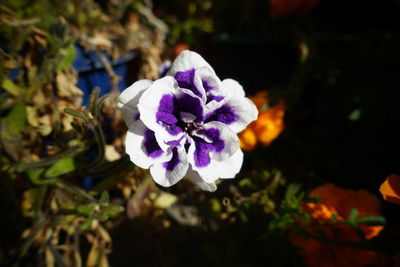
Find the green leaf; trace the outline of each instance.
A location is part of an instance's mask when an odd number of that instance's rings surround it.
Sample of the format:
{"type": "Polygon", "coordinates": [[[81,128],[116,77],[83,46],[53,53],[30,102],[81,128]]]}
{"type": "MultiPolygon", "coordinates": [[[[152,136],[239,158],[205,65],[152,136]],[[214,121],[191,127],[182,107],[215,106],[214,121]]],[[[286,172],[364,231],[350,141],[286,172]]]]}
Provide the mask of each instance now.
{"type": "Polygon", "coordinates": [[[66,48],[64,52],[66,53],[66,55],[62,60],[59,65],[59,69],[62,70],[66,69],[71,66],[76,56],[76,50],[74,45],[72,43],[70,46],[66,48]]]}
{"type": "Polygon", "coordinates": [[[110,198],[108,192],[106,191],[104,191],[101,195],[99,202],[100,204],[104,204],[108,203],[110,198]]]}
{"type": "Polygon", "coordinates": [[[336,223],[338,218],[338,214],[336,213],[334,213],[333,215],[332,213],[331,220],[333,223],[336,223]]]}
{"type": "Polygon", "coordinates": [[[101,221],[106,221],[109,217],[109,215],[105,212],[103,212],[98,215],[98,219],[101,221]]]}
{"type": "Polygon", "coordinates": [[[355,224],[356,222],[357,217],[359,214],[358,210],[356,208],[352,208],[350,211],[348,219],[350,223],[355,224]]]}
{"type": "Polygon", "coordinates": [[[20,134],[25,127],[27,118],[26,109],[24,104],[20,103],[15,105],[7,117],[7,121],[10,133],[13,135],[17,135],[20,136],[20,134]]]}
{"type": "Polygon", "coordinates": [[[45,176],[48,177],[54,177],[71,172],[74,170],[75,170],[75,166],[73,158],[69,157],[65,157],[67,158],[62,158],[59,160],[46,171],[45,176]]]}
{"type": "Polygon", "coordinates": [[[21,91],[19,87],[13,82],[9,79],[8,78],[4,78],[2,82],[2,88],[12,95],[15,96],[16,96],[20,95],[20,91],[21,91]]]}
{"type": "Polygon", "coordinates": [[[68,114],[82,119],[86,121],[88,118],[85,114],[79,111],[73,109],[67,108],[66,109],[65,107],[64,112],[68,114]]]}
{"type": "Polygon", "coordinates": [[[52,183],[56,182],[56,180],[54,179],[42,179],[43,174],[45,170],[44,168],[40,168],[38,169],[32,169],[27,171],[27,174],[30,180],[33,184],[40,185],[52,183]]]}
{"type": "Polygon", "coordinates": [[[94,218],[89,218],[87,219],[82,223],[81,227],[80,227],[82,231],[86,230],[91,226],[93,219],[94,218]]]}
{"type": "Polygon", "coordinates": [[[372,226],[379,225],[384,225],[386,222],[385,218],[381,216],[378,216],[368,215],[359,219],[358,222],[359,224],[372,226]]]}
{"type": "Polygon", "coordinates": [[[114,218],[118,216],[124,209],[123,207],[116,205],[108,205],[103,208],[103,212],[108,214],[108,216],[114,218]]]}
{"type": "Polygon", "coordinates": [[[100,88],[96,86],[93,90],[91,94],[90,95],[90,99],[89,108],[90,112],[94,115],[95,114],[97,101],[99,97],[100,93],[100,88]]]}
{"type": "Polygon", "coordinates": [[[12,158],[16,160],[20,160],[21,150],[21,133],[24,129],[26,124],[26,113],[25,104],[19,103],[14,106],[10,112],[7,117],[0,120],[0,141],[4,149],[12,158]]]}
{"type": "Polygon", "coordinates": [[[252,187],[253,184],[251,179],[249,178],[245,178],[243,179],[239,182],[239,186],[242,187],[252,187]]]}
{"type": "Polygon", "coordinates": [[[362,110],[360,109],[356,109],[350,113],[348,117],[348,119],[352,121],[356,121],[360,119],[362,114],[362,110]]]}
{"type": "Polygon", "coordinates": [[[85,204],[87,205],[82,205],[78,206],[77,210],[78,212],[79,213],[85,215],[91,215],[94,211],[96,204],[85,204]]]}

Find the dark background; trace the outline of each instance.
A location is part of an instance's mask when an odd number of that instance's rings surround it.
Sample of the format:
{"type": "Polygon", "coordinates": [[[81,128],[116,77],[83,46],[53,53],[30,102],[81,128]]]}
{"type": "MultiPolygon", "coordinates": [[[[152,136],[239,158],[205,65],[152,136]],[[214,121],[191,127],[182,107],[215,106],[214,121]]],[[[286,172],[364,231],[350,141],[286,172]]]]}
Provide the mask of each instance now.
{"type": "MultiPolygon", "coordinates": [[[[214,68],[221,79],[230,77],[239,80],[248,94],[267,89],[276,99],[283,98],[287,104],[286,129],[278,139],[268,148],[259,148],[245,157],[245,168],[250,169],[258,167],[276,167],[283,170],[288,179],[312,186],[325,182],[332,182],[340,186],[355,189],[365,188],[378,196],[380,185],[389,174],[400,174],[399,150],[400,144],[398,128],[400,117],[398,106],[400,98],[399,66],[400,52],[400,1],[320,1],[311,12],[304,14],[293,12],[281,17],[271,17],[269,1],[215,1],[206,14],[214,19],[214,31],[209,34],[199,34],[197,39],[191,45],[192,49],[201,52],[214,68]],[[299,43],[305,43],[310,51],[306,62],[300,62],[299,43]],[[358,117],[351,119],[352,112],[359,113],[358,117]]],[[[174,9],[177,16],[185,17],[184,4],[180,13],[173,4],[180,1],[171,1],[169,5],[156,0],[155,7],[168,12],[174,9]]],[[[390,220],[398,220],[398,206],[384,202],[384,215],[390,220]]]]}

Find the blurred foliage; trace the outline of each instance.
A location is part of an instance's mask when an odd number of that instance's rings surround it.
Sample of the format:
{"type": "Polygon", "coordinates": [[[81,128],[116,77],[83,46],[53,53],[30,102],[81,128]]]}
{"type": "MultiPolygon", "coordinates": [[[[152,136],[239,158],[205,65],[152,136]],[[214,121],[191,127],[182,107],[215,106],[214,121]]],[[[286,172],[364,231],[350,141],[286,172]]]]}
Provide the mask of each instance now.
{"type": "MultiPolygon", "coordinates": [[[[103,224],[111,218],[117,218],[123,210],[123,197],[111,199],[106,190],[115,189],[115,185],[120,179],[129,180],[132,174],[136,175],[135,168],[129,166],[127,157],[121,152],[121,135],[115,135],[113,141],[119,142],[119,147],[108,144],[103,132],[104,120],[115,112],[114,101],[119,92],[115,86],[119,79],[104,53],[114,59],[133,49],[141,50],[145,58],[142,65],[148,77],[158,72],[156,64],[160,60],[159,51],[167,28],[149,12],[149,7],[138,1],[63,1],[59,2],[42,0],[32,1],[19,0],[2,2],[0,6],[0,87],[0,170],[2,179],[0,185],[1,198],[0,207],[2,220],[1,224],[0,265],[19,266],[33,261],[45,266],[107,266],[112,240],[103,224]],[[76,85],[78,74],[71,66],[76,56],[76,45],[82,46],[86,51],[94,51],[99,57],[111,78],[112,92],[107,96],[99,97],[99,88],[93,89],[89,107],[81,107],[83,93],[76,85]],[[94,180],[100,176],[108,177],[87,193],[82,180],[94,180]],[[82,252],[81,243],[85,248],[82,252]]],[[[114,117],[116,125],[121,124],[121,117],[114,117]]]]}

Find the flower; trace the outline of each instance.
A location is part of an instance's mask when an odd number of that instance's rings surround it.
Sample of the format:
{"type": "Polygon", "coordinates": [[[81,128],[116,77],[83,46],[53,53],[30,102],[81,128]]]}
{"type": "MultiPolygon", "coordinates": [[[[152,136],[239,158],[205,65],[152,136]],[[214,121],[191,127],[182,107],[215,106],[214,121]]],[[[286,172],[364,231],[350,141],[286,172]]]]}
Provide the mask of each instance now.
{"type": "Polygon", "coordinates": [[[243,131],[239,135],[241,148],[247,151],[252,150],[259,142],[268,147],[280,134],[284,128],[284,124],[283,120],[285,112],[284,109],[284,103],[282,100],[278,102],[278,104],[272,107],[267,107],[268,99],[268,95],[266,91],[262,91],[251,97],[250,98],[257,107],[260,113],[257,120],[253,122],[243,131]]]}
{"type": "MultiPolygon", "coordinates": [[[[311,215],[311,223],[305,226],[306,231],[313,236],[325,236],[332,240],[341,242],[358,241],[360,237],[354,229],[349,225],[344,224],[332,225],[332,216],[335,216],[338,223],[348,217],[351,209],[356,208],[359,212],[359,217],[370,215],[380,215],[380,202],[376,197],[365,190],[360,190],[354,191],[346,189],[340,188],[332,184],[325,184],[318,187],[311,192],[310,196],[315,198],[319,196],[323,200],[319,203],[303,203],[303,211],[311,215]]],[[[293,244],[300,248],[299,252],[308,266],[377,266],[389,260],[389,256],[385,254],[353,248],[323,243],[311,238],[291,233],[289,236],[293,244]]],[[[361,225],[360,227],[365,239],[370,239],[376,236],[383,230],[383,226],[373,226],[361,225]]]]}
{"type": "Polygon", "coordinates": [[[215,181],[219,178],[233,178],[240,170],[243,159],[243,154],[239,147],[239,140],[236,134],[244,129],[249,123],[257,118],[258,112],[254,104],[246,98],[242,86],[237,82],[231,79],[219,80],[212,67],[197,53],[185,50],[176,58],[166,76],[155,81],[141,80],[136,82],[121,93],[118,105],[129,128],[125,142],[127,153],[133,163],[143,168],[149,168],[153,178],[159,185],[167,187],[173,185],[186,176],[199,187],[204,190],[216,191],[215,181]]]}
{"type": "Polygon", "coordinates": [[[396,204],[400,204],[400,176],[396,175],[389,175],[385,181],[380,187],[380,191],[382,195],[385,200],[396,204]]]}

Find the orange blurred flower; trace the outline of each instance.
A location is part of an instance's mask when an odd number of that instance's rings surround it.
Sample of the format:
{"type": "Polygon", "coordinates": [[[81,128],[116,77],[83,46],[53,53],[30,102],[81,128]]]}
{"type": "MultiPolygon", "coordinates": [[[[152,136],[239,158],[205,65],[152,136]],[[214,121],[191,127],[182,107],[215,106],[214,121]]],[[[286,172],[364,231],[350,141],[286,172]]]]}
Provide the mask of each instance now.
{"type": "Polygon", "coordinates": [[[380,187],[380,191],[382,195],[385,200],[400,205],[400,176],[396,175],[390,175],[380,187]]]}
{"type": "Polygon", "coordinates": [[[270,12],[272,17],[278,17],[285,16],[291,13],[296,13],[305,14],[309,12],[318,4],[319,0],[270,0],[270,12]]]}
{"type": "Polygon", "coordinates": [[[259,142],[266,146],[270,145],[272,141],[276,139],[284,129],[284,124],[283,120],[285,112],[284,109],[284,102],[280,101],[277,105],[269,108],[266,107],[268,102],[268,96],[267,92],[263,91],[251,97],[249,97],[257,107],[259,111],[259,115],[257,120],[252,123],[243,131],[239,135],[241,148],[248,151],[253,149],[259,142]]]}
{"type": "MultiPolygon", "coordinates": [[[[360,237],[354,229],[349,225],[342,224],[336,225],[331,224],[332,216],[336,216],[338,222],[342,221],[349,216],[349,213],[352,208],[356,208],[359,212],[358,216],[362,217],[366,215],[380,215],[380,202],[376,197],[365,190],[360,190],[354,191],[346,189],[340,188],[332,184],[324,184],[311,192],[310,196],[323,198],[320,203],[304,203],[303,210],[311,215],[312,219],[311,223],[305,227],[306,231],[311,235],[317,237],[321,236],[321,232],[331,240],[345,242],[360,240],[360,237]]],[[[390,260],[390,256],[382,253],[335,245],[322,243],[315,239],[309,238],[292,233],[289,236],[293,244],[300,248],[299,252],[308,266],[381,266],[387,264],[390,260]]],[[[378,235],[384,226],[370,226],[362,225],[360,228],[366,239],[370,239],[378,235]]]]}

